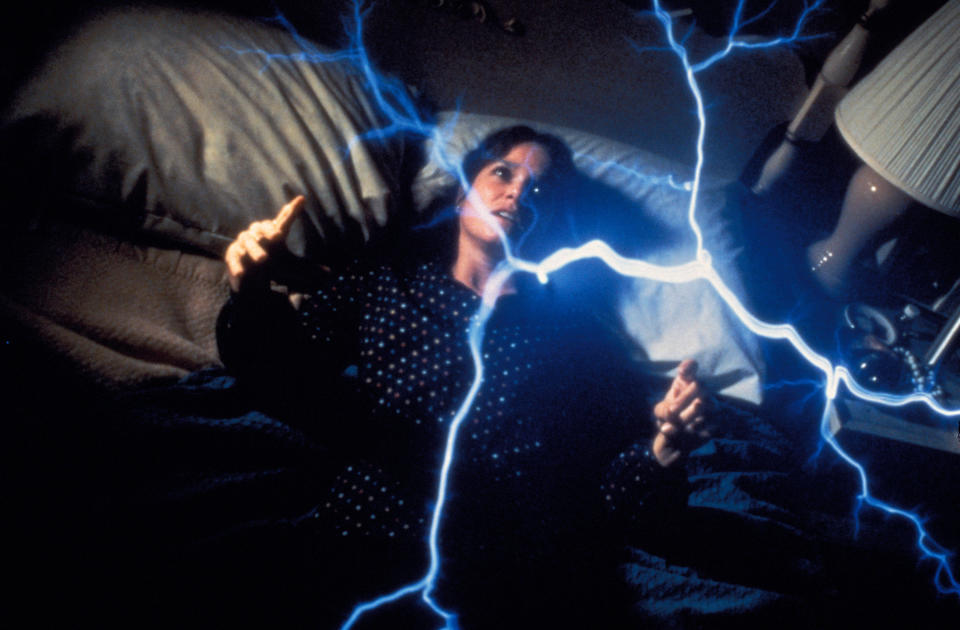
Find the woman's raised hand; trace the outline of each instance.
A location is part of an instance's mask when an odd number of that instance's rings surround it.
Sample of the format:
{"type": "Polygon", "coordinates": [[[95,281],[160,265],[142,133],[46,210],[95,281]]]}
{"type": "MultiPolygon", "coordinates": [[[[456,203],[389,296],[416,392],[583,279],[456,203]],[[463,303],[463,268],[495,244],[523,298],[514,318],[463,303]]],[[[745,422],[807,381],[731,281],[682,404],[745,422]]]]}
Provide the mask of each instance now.
{"type": "Polygon", "coordinates": [[[235,239],[227,248],[225,258],[232,290],[238,291],[243,278],[249,275],[251,266],[260,265],[267,259],[269,248],[286,237],[293,219],[304,204],[304,198],[301,194],[285,205],[274,219],[263,220],[254,222],[235,239]]]}
{"type": "Polygon", "coordinates": [[[657,425],[657,432],[653,441],[652,452],[662,466],[669,466],[690,450],[701,444],[711,436],[706,424],[710,406],[710,395],[696,379],[697,363],[689,358],[680,364],[677,375],[671,384],[665,397],[654,406],[653,414],[657,425]]]}

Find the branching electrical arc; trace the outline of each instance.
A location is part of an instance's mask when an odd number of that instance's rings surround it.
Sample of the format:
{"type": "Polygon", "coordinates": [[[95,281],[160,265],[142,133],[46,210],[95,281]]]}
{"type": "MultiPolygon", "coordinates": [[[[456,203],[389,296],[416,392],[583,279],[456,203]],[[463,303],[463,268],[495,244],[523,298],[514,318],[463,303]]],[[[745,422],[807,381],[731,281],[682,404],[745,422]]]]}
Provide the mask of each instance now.
{"type": "MultiPolygon", "coordinates": [[[[858,384],[849,370],[813,350],[792,325],[767,323],[754,316],[715,271],[696,217],[704,161],[704,141],[707,131],[704,101],[696,76],[736,51],[788,45],[814,36],[803,34],[811,15],[820,9],[825,0],[806,2],[790,34],[765,40],[739,38],[743,28],[762,17],[771,7],[749,18],[743,17],[745,0],[738,0],[729,32],[721,49],[701,61],[691,61],[686,46],[687,35],[676,38],[672,16],[655,0],[650,14],[662,25],[668,44],[654,49],[632,45],[639,55],[661,50],[674,54],[680,64],[694,102],[698,125],[695,166],[692,181],[663,177],[660,184],[689,192],[688,224],[696,239],[696,252],[693,259],[683,264],[664,266],[622,256],[603,241],[593,240],[576,247],[559,249],[537,263],[513,256],[511,246],[498,223],[487,217],[490,226],[499,233],[506,256],[487,282],[479,310],[471,317],[467,332],[475,373],[472,384],[448,427],[428,537],[429,568],[423,577],[369,602],[357,605],[340,629],[349,630],[366,612],[415,594],[443,620],[447,630],[457,628],[456,613],[442,609],[432,597],[442,560],[437,537],[444,514],[450,470],[455,465],[458,431],[485,379],[481,350],[485,329],[504,283],[515,273],[529,273],[546,283],[550,274],[573,262],[590,258],[602,260],[615,274],[677,284],[698,280],[707,281],[747,329],[763,338],[786,341],[811,365],[823,374],[824,407],[820,425],[821,438],[858,474],[860,488],[855,500],[854,519],[865,505],[904,519],[914,527],[920,558],[935,562],[934,586],[939,592],[960,597],[960,586],[950,564],[950,553],[930,537],[919,515],[886,502],[870,494],[867,470],[843,449],[829,429],[829,417],[841,383],[852,396],[881,405],[897,407],[920,402],[945,419],[960,416],[960,409],[947,409],[928,393],[890,394],[873,392],[858,384]]],[[[272,20],[288,30],[302,50],[294,57],[314,63],[345,62],[362,76],[388,124],[357,138],[353,142],[384,140],[399,133],[432,141],[430,159],[458,179],[465,191],[470,185],[456,161],[444,150],[446,138],[457,121],[454,117],[444,128],[424,116],[399,81],[381,75],[372,64],[363,43],[363,22],[371,7],[355,0],[352,14],[344,20],[349,40],[346,49],[333,53],[320,49],[300,35],[281,14],[272,20]]],[[[275,58],[291,56],[257,50],[235,50],[239,54],[262,55],[265,67],[275,58]]]]}

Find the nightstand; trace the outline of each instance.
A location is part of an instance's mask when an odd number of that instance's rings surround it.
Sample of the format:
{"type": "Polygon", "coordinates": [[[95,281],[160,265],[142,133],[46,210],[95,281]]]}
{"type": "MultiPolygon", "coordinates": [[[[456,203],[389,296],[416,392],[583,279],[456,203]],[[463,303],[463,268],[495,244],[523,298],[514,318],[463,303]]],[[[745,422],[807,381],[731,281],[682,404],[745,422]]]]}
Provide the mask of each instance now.
{"type": "Polygon", "coordinates": [[[886,407],[846,396],[838,396],[831,411],[829,419],[831,433],[843,441],[842,435],[846,433],[859,433],[960,455],[960,443],[957,436],[959,418],[933,419],[934,413],[915,409],[916,405],[906,408],[886,407]]]}

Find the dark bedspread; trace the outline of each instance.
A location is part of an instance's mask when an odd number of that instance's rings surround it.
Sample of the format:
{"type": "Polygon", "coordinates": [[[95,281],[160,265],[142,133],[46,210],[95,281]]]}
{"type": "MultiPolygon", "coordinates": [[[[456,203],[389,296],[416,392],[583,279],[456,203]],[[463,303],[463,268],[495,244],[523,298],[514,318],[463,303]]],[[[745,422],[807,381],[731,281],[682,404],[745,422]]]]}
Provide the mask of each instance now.
{"type": "MultiPolygon", "coordinates": [[[[337,627],[352,604],[409,582],[425,564],[426,545],[420,539],[379,549],[373,541],[359,554],[330,546],[320,530],[319,497],[326,496],[334,456],[303,431],[255,409],[249,396],[232,376],[218,370],[199,372],[178,383],[119,396],[107,396],[74,382],[52,362],[38,361],[35,349],[15,342],[4,347],[8,359],[25,370],[9,383],[11,451],[9,458],[14,535],[8,537],[9,570],[17,576],[13,610],[22,605],[38,622],[68,611],[71,618],[143,626],[198,626],[337,627]]],[[[627,611],[596,611],[600,627],[616,627],[609,618],[626,627],[699,628],[746,627],[843,627],[845,623],[910,618],[919,609],[938,616],[955,612],[955,602],[935,596],[928,564],[917,563],[908,531],[898,522],[864,516],[859,539],[854,537],[850,506],[853,486],[848,474],[823,465],[811,473],[771,421],[730,404],[724,404],[724,427],[686,462],[691,490],[686,507],[656,520],[625,518],[625,540],[613,569],[628,593],[627,611]]],[[[370,627],[436,627],[436,620],[411,600],[368,620],[370,627]]]]}

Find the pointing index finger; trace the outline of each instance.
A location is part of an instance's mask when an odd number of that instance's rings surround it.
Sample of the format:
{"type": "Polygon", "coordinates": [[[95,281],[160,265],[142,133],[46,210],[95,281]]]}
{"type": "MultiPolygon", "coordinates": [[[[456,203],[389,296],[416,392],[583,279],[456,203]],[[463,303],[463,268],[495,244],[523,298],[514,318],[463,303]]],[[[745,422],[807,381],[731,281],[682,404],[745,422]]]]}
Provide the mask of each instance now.
{"type": "Polygon", "coordinates": [[[304,205],[305,199],[303,195],[298,195],[283,207],[273,221],[275,228],[282,233],[289,229],[293,219],[299,210],[304,205]]]}
{"type": "Polygon", "coordinates": [[[686,359],[679,364],[677,375],[685,381],[691,381],[695,378],[698,366],[697,362],[692,359],[686,359]]]}

